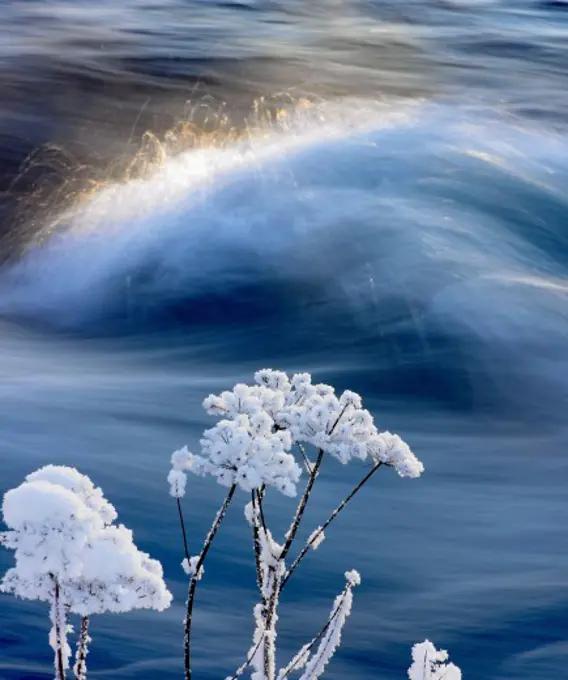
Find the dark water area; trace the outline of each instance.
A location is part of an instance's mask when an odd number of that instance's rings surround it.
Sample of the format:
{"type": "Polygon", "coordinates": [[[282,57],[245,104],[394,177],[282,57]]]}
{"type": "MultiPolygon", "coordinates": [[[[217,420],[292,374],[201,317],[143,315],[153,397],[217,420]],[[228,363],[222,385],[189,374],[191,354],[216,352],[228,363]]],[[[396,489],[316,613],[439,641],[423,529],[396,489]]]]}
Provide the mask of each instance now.
{"type": "MultiPolygon", "coordinates": [[[[325,675],[331,679],[382,680],[406,677],[411,644],[427,637],[450,652],[468,680],[543,680],[564,678],[568,664],[568,535],[566,524],[568,409],[568,3],[555,2],[468,0],[260,2],[49,2],[0,2],[0,474],[2,493],[38,466],[51,462],[75,465],[101,485],[142,548],[161,560],[176,601],[166,613],[100,617],[93,621],[90,677],[120,679],[181,678],[185,587],[176,512],[165,481],[171,452],[185,443],[196,448],[201,430],[213,423],[200,407],[204,396],[249,379],[260,366],[313,372],[317,379],[360,392],[380,427],[402,434],[427,467],[420,481],[381,473],[339,521],[285,595],[279,644],[282,664],[319,629],[348,568],[363,574],[342,647],[325,675]]],[[[207,566],[195,614],[196,678],[225,678],[242,662],[251,638],[255,579],[241,497],[230,512],[207,566]]],[[[46,608],[4,597],[0,601],[0,679],[51,678],[46,608]]],[[[326,463],[304,529],[310,534],[362,473],[361,466],[326,463]]],[[[195,554],[224,493],[211,481],[195,478],[186,499],[191,551],[195,554]]],[[[282,529],[293,507],[290,500],[272,496],[266,509],[282,529]]],[[[1,552],[0,568],[9,566],[11,555],[1,552]]]]}

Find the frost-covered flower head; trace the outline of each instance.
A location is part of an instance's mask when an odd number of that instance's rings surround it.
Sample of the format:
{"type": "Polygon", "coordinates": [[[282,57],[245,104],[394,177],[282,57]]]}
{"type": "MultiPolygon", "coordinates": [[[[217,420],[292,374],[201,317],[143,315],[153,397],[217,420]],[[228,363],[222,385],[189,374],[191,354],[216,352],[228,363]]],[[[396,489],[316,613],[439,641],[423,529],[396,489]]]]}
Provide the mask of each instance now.
{"type": "Polygon", "coordinates": [[[293,443],[308,443],[330,454],[343,463],[356,459],[364,460],[368,458],[394,468],[403,477],[419,477],[423,470],[423,466],[410,449],[399,437],[388,432],[379,433],[369,412],[362,408],[361,396],[348,390],[337,396],[333,387],[325,384],[313,384],[309,373],[296,374],[289,378],[286,373],[269,369],[263,369],[255,374],[255,385],[237,384],[233,390],[210,396],[204,401],[204,408],[212,415],[220,415],[226,420],[237,420],[245,416],[251,419],[264,415],[272,433],[288,432],[293,443]]]}
{"type": "Polygon", "coordinates": [[[5,493],[2,509],[4,521],[10,530],[0,534],[0,543],[15,552],[15,566],[7,572],[1,584],[0,589],[24,598],[51,601],[56,582],[66,606],[73,612],[85,615],[107,611],[126,611],[136,608],[165,609],[172,599],[163,581],[161,565],[138,550],[133,541],[131,532],[122,525],[116,526],[109,523],[116,515],[114,508],[88,478],[72,468],[48,466],[28,476],[22,485],[5,493]]]}
{"type": "Polygon", "coordinates": [[[274,421],[267,412],[260,409],[250,415],[236,414],[233,420],[223,419],[214,427],[205,431],[201,440],[201,455],[191,454],[185,447],[172,455],[172,469],[168,477],[171,493],[175,497],[181,497],[185,494],[186,479],[185,472],[190,471],[199,475],[210,475],[215,477],[220,485],[227,486],[235,484],[247,492],[258,488],[263,484],[277,488],[285,495],[292,496],[296,495],[296,486],[302,471],[289,451],[292,443],[289,432],[276,428],[274,421]]]}

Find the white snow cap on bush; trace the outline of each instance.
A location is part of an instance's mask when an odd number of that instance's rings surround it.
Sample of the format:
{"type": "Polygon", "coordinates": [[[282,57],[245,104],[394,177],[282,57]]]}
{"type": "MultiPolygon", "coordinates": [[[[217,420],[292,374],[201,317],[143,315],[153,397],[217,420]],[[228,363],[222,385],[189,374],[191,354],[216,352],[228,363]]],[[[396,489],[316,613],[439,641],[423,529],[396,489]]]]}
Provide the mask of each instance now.
{"type": "Polygon", "coordinates": [[[0,534],[0,543],[15,551],[15,567],[9,569],[0,585],[0,590],[28,599],[51,601],[56,582],[59,586],[61,599],[71,612],[83,615],[107,611],[122,612],[137,608],[165,609],[172,600],[163,580],[161,564],[135,547],[131,531],[122,525],[116,526],[110,524],[117,516],[113,507],[87,477],[71,467],[47,466],[28,476],[20,486],[7,492],[2,505],[4,521],[10,530],[0,534]]]}
{"type": "Polygon", "coordinates": [[[426,640],[422,643],[415,644],[412,649],[412,656],[413,662],[408,671],[409,680],[462,680],[461,670],[452,663],[446,663],[449,656],[447,650],[437,650],[430,641],[426,640]]]}
{"type": "Polygon", "coordinates": [[[208,413],[235,421],[245,416],[263,424],[257,435],[290,433],[291,443],[309,443],[331,454],[341,462],[346,463],[354,458],[363,459],[369,458],[392,467],[403,477],[419,477],[424,467],[401,438],[388,432],[379,433],[369,412],[362,408],[361,396],[348,390],[337,396],[333,387],[325,384],[312,384],[311,374],[295,374],[290,379],[286,373],[265,368],[255,374],[255,385],[237,384],[232,390],[209,396],[203,403],[208,413]]]}

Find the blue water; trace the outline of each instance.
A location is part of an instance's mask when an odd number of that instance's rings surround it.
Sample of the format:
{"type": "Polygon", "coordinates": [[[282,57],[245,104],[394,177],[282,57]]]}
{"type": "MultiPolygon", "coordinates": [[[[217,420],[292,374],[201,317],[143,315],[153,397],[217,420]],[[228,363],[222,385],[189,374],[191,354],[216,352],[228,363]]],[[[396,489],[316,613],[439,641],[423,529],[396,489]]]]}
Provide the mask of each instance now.
{"type": "MultiPolygon", "coordinates": [[[[283,663],[319,628],[348,567],[363,574],[343,644],[326,677],[383,680],[405,677],[411,644],[427,637],[448,649],[468,680],[543,680],[564,678],[568,660],[568,535],[565,522],[568,475],[568,139],[566,134],[568,14],[559,3],[511,2],[256,2],[72,3],[51,1],[0,5],[0,144],[3,234],[0,276],[0,477],[3,491],[46,462],[74,464],[101,485],[142,548],[161,560],[176,601],[168,613],[99,617],[92,622],[91,677],[144,680],[181,677],[184,583],[176,513],[165,484],[170,452],[185,443],[196,447],[200,431],[211,423],[200,407],[203,396],[230,386],[263,366],[313,372],[318,379],[360,392],[382,428],[402,434],[426,465],[424,478],[409,481],[381,473],[341,518],[289,587],[281,612],[280,657],[283,663]],[[187,144],[171,137],[150,149],[140,135],[149,128],[159,136],[180,119],[193,121],[198,131],[187,144]],[[125,172],[138,149],[145,172],[125,172]],[[23,166],[27,153],[51,143],[23,166]]],[[[231,510],[209,560],[195,615],[195,673],[197,678],[224,678],[240,664],[251,639],[255,582],[241,497],[231,510]]],[[[10,680],[51,677],[45,608],[4,597],[0,601],[0,678],[10,680]]],[[[318,524],[364,470],[327,462],[310,506],[305,533],[318,524]]],[[[194,479],[185,500],[191,548],[196,553],[224,491],[208,480],[194,479]]],[[[283,528],[292,501],[272,496],[266,512],[283,528]]],[[[10,565],[10,554],[0,553],[0,567],[10,565]]]]}

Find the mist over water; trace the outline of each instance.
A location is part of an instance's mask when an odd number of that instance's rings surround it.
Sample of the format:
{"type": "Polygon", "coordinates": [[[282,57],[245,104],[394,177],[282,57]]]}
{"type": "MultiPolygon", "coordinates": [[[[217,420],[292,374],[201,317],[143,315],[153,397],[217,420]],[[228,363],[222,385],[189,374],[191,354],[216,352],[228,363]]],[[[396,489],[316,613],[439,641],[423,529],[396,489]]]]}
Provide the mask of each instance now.
{"type": "MultiPolygon", "coordinates": [[[[101,485],[142,548],[161,560],[176,599],[170,612],[95,618],[89,668],[93,678],[180,678],[184,582],[175,512],[165,482],[171,451],[185,443],[196,447],[201,430],[212,423],[200,408],[203,396],[249,379],[260,366],[313,372],[319,380],[361,392],[379,427],[402,434],[426,465],[425,477],[412,482],[379,473],[291,585],[282,613],[282,663],[319,628],[347,568],[358,568],[363,578],[341,650],[327,672],[330,679],[385,680],[405,676],[411,644],[426,637],[448,649],[468,680],[560,679],[568,659],[568,537],[565,524],[568,427],[568,181],[566,13],[561,3],[442,2],[188,3],[71,3],[50,1],[0,5],[0,88],[2,263],[0,270],[0,469],[3,491],[46,462],[74,464],[101,485]],[[163,132],[192,115],[192,143],[169,144],[163,132]],[[123,172],[142,145],[144,173],[123,172]],[[148,151],[140,137],[150,128],[162,142],[148,151]],[[53,145],[22,166],[27,153],[47,142],[53,145]]],[[[203,679],[226,677],[241,663],[251,637],[254,584],[247,527],[237,503],[221,533],[199,593],[196,616],[196,668],[203,679]]],[[[8,680],[51,677],[44,608],[1,599],[0,676],[8,680]]],[[[317,525],[362,472],[329,460],[309,512],[306,534],[317,525]]],[[[186,500],[192,550],[196,551],[223,494],[213,483],[195,478],[186,500]]],[[[282,527],[291,509],[290,500],[272,498],[268,511],[282,527]]]]}

